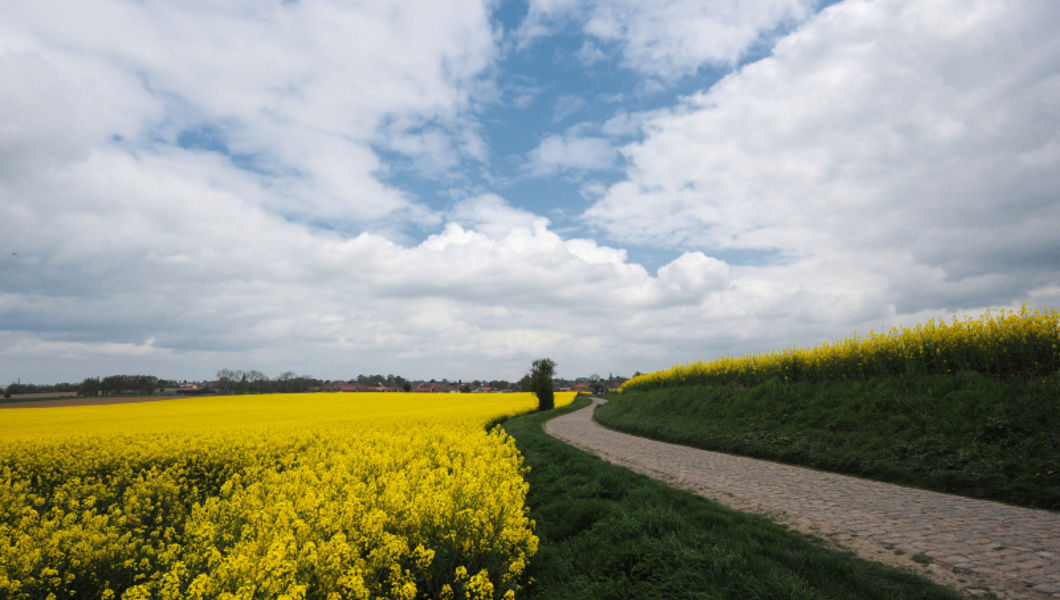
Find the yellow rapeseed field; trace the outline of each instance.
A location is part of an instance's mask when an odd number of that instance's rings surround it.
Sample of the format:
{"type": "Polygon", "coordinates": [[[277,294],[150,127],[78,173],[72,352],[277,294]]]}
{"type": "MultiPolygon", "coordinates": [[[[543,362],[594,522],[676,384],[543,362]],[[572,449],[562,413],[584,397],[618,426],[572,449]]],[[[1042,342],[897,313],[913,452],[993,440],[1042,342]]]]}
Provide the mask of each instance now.
{"type": "MultiPolygon", "coordinates": [[[[522,459],[511,439],[500,429],[487,433],[484,426],[494,418],[535,408],[533,394],[387,394],[300,394],[194,398],[133,404],[0,410],[0,597],[16,599],[112,598],[116,599],[385,598],[513,598],[538,543],[526,509],[522,459]]],[[[569,404],[574,394],[556,394],[557,405],[569,404]]]]}
{"type": "Polygon", "coordinates": [[[822,344],[811,348],[794,348],[733,358],[725,357],[710,361],[698,361],[635,377],[625,382],[621,390],[648,389],[684,385],[755,384],[774,377],[784,381],[817,381],[861,379],[880,376],[946,374],[969,370],[1000,377],[1048,375],[1060,370],[1060,312],[1046,308],[1032,311],[1024,305],[1019,311],[988,312],[977,318],[954,316],[951,322],[932,320],[911,328],[897,327],[886,333],[870,332],[868,336],[854,336],[838,342],[822,344]]]}

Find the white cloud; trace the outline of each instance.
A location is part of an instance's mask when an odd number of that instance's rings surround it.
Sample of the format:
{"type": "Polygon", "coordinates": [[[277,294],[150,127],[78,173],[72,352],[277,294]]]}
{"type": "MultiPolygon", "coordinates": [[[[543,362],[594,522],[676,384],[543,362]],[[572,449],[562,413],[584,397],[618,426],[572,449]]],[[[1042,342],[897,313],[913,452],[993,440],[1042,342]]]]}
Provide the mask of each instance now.
{"type": "MultiPolygon", "coordinates": [[[[797,23],[811,15],[818,0],[744,0],[740,2],[703,2],[699,0],[669,0],[665,2],[645,2],[638,0],[610,0],[606,2],[574,2],[550,0],[533,0],[518,36],[524,46],[535,39],[545,36],[572,22],[597,39],[620,48],[626,66],[646,76],[670,80],[694,73],[701,67],[709,64],[731,66],[778,27],[797,23]]],[[[580,59],[597,57],[597,53],[583,46],[579,54],[580,59]]]]}
{"type": "Polygon", "coordinates": [[[816,0],[769,0],[705,3],[694,0],[680,0],[657,4],[629,0],[622,2],[608,2],[599,4],[585,27],[587,32],[604,40],[618,42],[624,47],[625,62],[634,70],[666,79],[672,79],[695,72],[702,64],[734,65],[747,50],[762,41],[764,35],[780,25],[800,21],[811,14],[816,0]]]}
{"type": "Polygon", "coordinates": [[[586,136],[558,135],[551,135],[544,138],[539,145],[528,153],[528,170],[537,175],[547,175],[566,170],[600,170],[614,167],[618,158],[618,153],[607,138],[586,136]]]}
{"type": "Polygon", "coordinates": [[[500,93],[500,97],[506,101],[510,106],[520,110],[525,109],[533,105],[541,96],[543,91],[539,83],[534,79],[529,77],[518,75],[512,76],[513,81],[504,86],[500,93]]]}
{"type": "Polygon", "coordinates": [[[677,108],[656,114],[645,123],[646,139],[622,149],[629,164],[626,180],[614,185],[584,216],[623,242],[656,246],[777,251],[783,261],[769,268],[735,268],[731,286],[741,294],[754,285],[759,300],[773,298],[789,305],[778,328],[789,329],[802,318],[800,306],[811,307],[807,319],[820,321],[836,310],[853,318],[885,319],[928,309],[972,308],[1015,304],[1060,275],[1060,196],[1060,115],[1053,104],[1060,95],[1060,44],[1053,33],[1060,24],[1060,7],[1049,3],[939,2],[849,0],[829,8],[776,44],[773,56],[743,68],[677,108]]]}
{"type": "Polygon", "coordinates": [[[477,78],[492,64],[495,48],[487,5],[476,0],[455,3],[424,2],[395,9],[384,5],[349,6],[332,2],[235,5],[103,2],[90,5],[76,2],[6,4],[0,7],[0,34],[7,43],[0,56],[6,84],[0,91],[0,104],[19,129],[0,131],[0,149],[17,146],[21,168],[32,168],[36,152],[61,152],[64,159],[120,136],[123,148],[148,153],[160,144],[175,145],[181,133],[210,126],[231,153],[250,157],[274,177],[258,200],[272,209],[307,219],[338,219],[361,224],[389,218],[405,219],[422,211],[411,199],[379,182],[377,175],[383,168],[371,145],[385,141],[392,151],[407,153],[434,174],[452,167],[460,154],[479,160],[485,158],[484,147],[466,118],[477,78]]]}
{"type": "Polygon", "coordinates": [[[587,7],[586,3],[576,0],[534,0],[528,3],[528,12],[522,23],[513,35],[519,47],[524,48],[539,38],[553,33],[557,23],[567,20],[580,13],[584,12],[587,7]]]}
{"type": "Polygon", "coordinates": [[[107,134],[88,116],[87,100],[92,93],[64,79],[54,67],[32,52],[7,52],[0,55],[0,81],[8,82],[0,93],[0,114],[5,115],[0,127],[0,176],[9,177],[40,164],[47,165],[84,157],[93,138],[98,138],[107,134]],[[9,82],[22,82],[15,86],[9,82]]]}
{"type": "Polygon", "coordinates": [[[258,179],[226,169],[222,158],[181,150],[135,158],[114,150],[95,150],[84,160],[42,173],[0,180],[0,226],[5,254],[0,264],[0,336],[5,376],[31,381],[73,380],[132,369],[168,377],[207,377],[220,368],[255,368],[273,374],[288,370],[328,377],[347,377],[359,372],[399,372],[424,377],[518,377],[533,358],[550,354],[573,373],[604,368],[581,352],[588,348],[617,348],[624,334],[621,323],[630,312],[665,313],[698,303],[718,289],[717,264],[700,256],[682,257],[653,276],[619,250],[582,239],[564,239],[549,229],[548,220],[514,207],[495,194],[460,201],[445,216],[447,224],[421,243],[399,244],[371,232],[350,238],[286,220],[243,198],[254,195],[258,179]],[[616,324],[601,331],[600,321],[616,324]]]}
{"type": "Polygon", "coordinates": [[[641,135],[644,125],[652,116],[654,112],[630,113],[620,111],[606,121],[601,128],[602,133],[612,138],[635,137],[641,135]]]}
{"type": "Polygon", "coordinates": [[[588,67],[607,60],[607,54],[596,45],[586,40],[578,51],[577,56],[580,61],[588,67]]]}
{"type": "Polygon", "coordinates": [[[512,207],[501,197],[495,194],[486,194],[458,202],[449,213],[452,221],[465,227],[497,238],[516,229],[526,229],[530,230],[548,227],[548,220],[527,211],[512,207]]]}
{"type": "Polygon", "coordinates": [[[585,110],[589,106],[587,101],[578,96],[572,95],[564,95],[557,99],[554,106],[553,117],[553,122],[556,123],[563,121],[569,117],[585,110]]]}
{"type": "MultiPolygon", "coordinates": [[[[1057,9],[1042,3],[846,1],[821,13],[778,43],[773,55],[674,107],[642,112],[622,106],[612,120],[542,135],[522,169],[533,176],[559,175],[596,205],[584,216],[610,240],[572,239],[539,215],[483,188],[447,190],[458,203],[438,211],[389,183],[396,165],[407,163],[429,176],[462,178],[468,163],[490,159],[483,128],[515,107],[538,106],[537,117],[549,120],[550,82],[515,75],[501,93],[479,79],[495,75],[496,36],[483,3],[348,7],[324,2],[275,5],[141,2],[0,4],[0,329],[0,376],[42,382],[134,371],[169,377],[206,377],[223,367],[343,377],[374,371],[418,377],[519,377],[533,358],[552,355],[565,375],[664,367],[679,360],[814,341],[941,311],[1011,303],[1056,303],[1060,123],[1051,99],[1059,97],[1057,9]],[[424,240],[401,235],[408,222],[434,233],[424,240]],[[483,117],[479,94],[499,104],[505,110],[483,117]],[[211,143],[180,148],[196,132],[211,143]],[[617,151],[614,139],[644,139],[617,151]],[[392,162],[381,149],[406,156],[392,162]]],[[[750,14],[681,12],[697,7],[534,2],[522,36],[544,35],[561,21],[592,31],[592,46],[614,51],[654,82],[739,55],[780,24],[799,18],[802,3],[748,4],[750,14]],[[721,22],[712,45],[687,38],[677,19],[721,22]],[[673,39],[656,39],[674,22],[673,39]]]]}
{"type": "Polygon", "coordinates": [[[704,293],[726,289],[730,281],[730,265],[697,251],[683,254],[678,258],[658,270],[658,283],[663,289],[665,296],[672,301],[689,297],[702,299],[704,293]]]}
{"type": "Polygon", "coordinates": [[[81,342],[60,342],[44,340],[34,336],[21,336],[5,345],[5,353],[14,356],[33,357],[37,360],[58,357],[68,359],[74,359],[97,355],[123,357],[136,357],[162,355],[171,354],[171,349],[155,348],[153,339],[145,340],[142,344],[105,342],[101,343],[81,342]]]}

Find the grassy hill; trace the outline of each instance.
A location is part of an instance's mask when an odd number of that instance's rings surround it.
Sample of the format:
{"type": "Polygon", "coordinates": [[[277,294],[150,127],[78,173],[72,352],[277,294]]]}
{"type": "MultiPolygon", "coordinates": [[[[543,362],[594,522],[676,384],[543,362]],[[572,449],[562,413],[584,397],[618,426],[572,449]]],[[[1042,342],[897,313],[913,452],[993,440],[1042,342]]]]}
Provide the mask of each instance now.
{"type": "Polygon", "coordinates": [[[972,372],[948,376],[881,378],[858,382],[786,383],[774,379],[754,386],[697,386],[617,393],[595,413],[597,421],[613,429],[701,448],[758,457],[942,491],[1035,507],[1060,509],[1060,375],[1023,380],[997,380],[972,372]]]}
{"type": "Polygon", "coordinates": [[[1060,509],[1060,315],[1055,311],[1023,311],[960,321],[927,324],[816,347],[689,364],[632,379],[595,414],[600,423],[623,431],[702,448],[753,456],[937,490],[1034,507],[1060,509]]]}

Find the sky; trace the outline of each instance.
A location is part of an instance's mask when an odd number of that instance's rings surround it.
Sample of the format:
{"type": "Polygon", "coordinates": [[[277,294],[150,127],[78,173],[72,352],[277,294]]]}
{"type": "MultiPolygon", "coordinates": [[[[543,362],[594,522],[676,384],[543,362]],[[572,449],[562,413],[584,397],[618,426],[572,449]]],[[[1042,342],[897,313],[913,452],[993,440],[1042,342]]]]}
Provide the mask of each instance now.
{"type": "Polygon", "coordinates": [[[411,0],[400,2],[329,0],[6,0],[0,8],[0,382],[51,383],[119,373],[146,373],[169,379],[208,379],[224,368],[347,379],[361,373],[391,373],[414,379],[519,379],[536,358],[551,357],[562,377],[648,372],[695,360],[815,344],[890,327],[1020,306],[1060,308],[1060,36],[1060,3],[1050,0],[607,0],[411,0]]]}

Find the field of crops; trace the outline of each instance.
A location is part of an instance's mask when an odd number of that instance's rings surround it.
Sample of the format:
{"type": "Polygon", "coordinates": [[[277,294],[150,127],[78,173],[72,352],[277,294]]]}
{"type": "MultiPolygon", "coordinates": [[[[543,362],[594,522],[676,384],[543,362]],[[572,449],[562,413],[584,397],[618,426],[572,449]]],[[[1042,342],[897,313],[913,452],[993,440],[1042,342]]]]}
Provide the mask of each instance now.
{"type": "Polygon", "coordinates": [[[855,336],[839,342],[823,344],[810,348],[794,348],[733,358],[727,357],[706,362],[699,361],[631,378],[622,386],[622,390],[644,390],[678,386],[729,384],[755,385],[773,378],[787,382],[810,382],[856,380],[897,375],[933,375],[972,371],[991,376],[1004,377],[1049,375],[1060,370],[1060,313],[1052,309],[1030,310],[1025,305],[1017,312],[1002,310],[998,314],[987,313],[977,318],[967,317],[959,321],[955,315],[951,322],[933,320],[911,328],[899,327],[884,333],[871,332],[866,336],[855,336]]]}
{"type": "MultiPolygon", "coordinates": [[[[528,411],[537,405],[533,394],[390,394],[305,394],[194,398],[134,404],[40,409],[8,409],[0,413],[0,597],[13,599],[344,598],[513,598],[538,541],[526,509],[522,459],[511,439],[499,429],[487,434],[484,425],[498,417],[528,411]]],[[[557,405],[569,404],[574,394],[556,394],[557,405]]]]}

